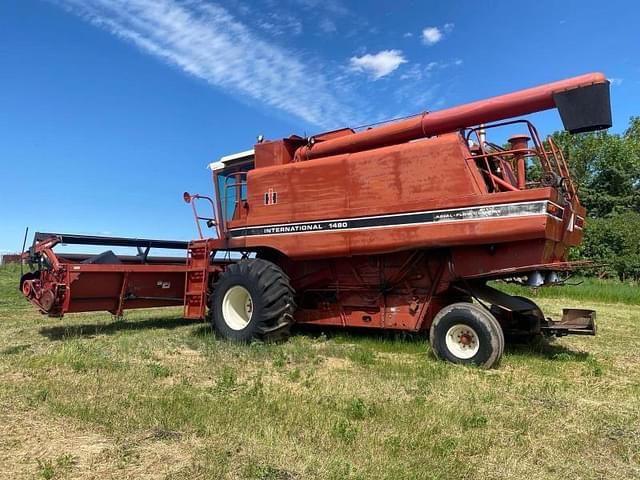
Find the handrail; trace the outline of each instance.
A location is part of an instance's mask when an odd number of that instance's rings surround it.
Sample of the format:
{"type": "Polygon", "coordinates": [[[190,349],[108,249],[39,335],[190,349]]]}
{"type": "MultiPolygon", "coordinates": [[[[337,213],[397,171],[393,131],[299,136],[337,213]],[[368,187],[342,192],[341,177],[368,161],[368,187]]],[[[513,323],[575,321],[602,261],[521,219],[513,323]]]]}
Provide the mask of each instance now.
{"type": "Polygon", "coordinates": [[[200,220],[206,220],[208,228],[210,228],[216,225],[215,212],[215,205],[213,201],[209,196],[197,194],[191,195],[185,192],[184,197],[185,201],[191,204],[194,216],[200,239],[204,238],[200,224],[200,220]],[[197,209],[196,204],[196,200],[202,200],[206,200],[210,203],[212,210],[214,216],[210,217],[206,217],[199,215],[197,209]]]}
{"type": "Polygon", "coordinates": [[[529,182],[525,179],[517,179],[520,187],[516,188],[506,179],[501,179],[491,170],[490,159],[496,159],[509,164],[513,170],[515,158],[528,159],[538,158],[544,172],[551,172],[566,180],[567,189],[566,193],[574,198],[578,194],[570,174],[564,154],[553,141],[551,137],[547,137],[548,150],[544,145],[535,126],[527,120],[519,119],[465,129],[463,136],[467,144],[471,143],[471,137],[474,135],[480,152],[474,154],[466,160],[481,161],[484,165],[481,171],[487,175],[494,191],[500,191],[499,186],[507,190],[517,190],[539,184],[541,182],[529,182]],[[531,148],[505,149],[492,143],[483,141],[480,132],[492,128],[500,127],[515,124],[525,124],[533,144],[531,148]]]}

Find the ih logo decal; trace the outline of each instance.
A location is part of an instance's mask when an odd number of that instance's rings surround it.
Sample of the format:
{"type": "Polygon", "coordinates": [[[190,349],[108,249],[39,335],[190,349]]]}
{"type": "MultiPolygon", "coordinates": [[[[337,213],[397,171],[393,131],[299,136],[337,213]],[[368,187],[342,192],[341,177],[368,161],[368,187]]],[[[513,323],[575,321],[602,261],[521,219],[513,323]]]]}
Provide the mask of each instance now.
{"type": "Polygon", "coordinates": [[[277,192],[270,188],[265,194],[264,199],[265,205],[273,205],[277,204],[277,192]]]}

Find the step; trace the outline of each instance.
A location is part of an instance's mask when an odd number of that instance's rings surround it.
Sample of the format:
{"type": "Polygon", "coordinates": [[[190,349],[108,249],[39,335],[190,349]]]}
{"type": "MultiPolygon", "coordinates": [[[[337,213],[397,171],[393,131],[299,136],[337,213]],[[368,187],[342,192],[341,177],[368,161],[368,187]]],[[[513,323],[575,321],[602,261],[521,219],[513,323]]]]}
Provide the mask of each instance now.
{"type": "Polygon", "coordinates": [[[206,293],[203,291],[191,291],[184,294],[188,297],[200,297],[206,293]]]}

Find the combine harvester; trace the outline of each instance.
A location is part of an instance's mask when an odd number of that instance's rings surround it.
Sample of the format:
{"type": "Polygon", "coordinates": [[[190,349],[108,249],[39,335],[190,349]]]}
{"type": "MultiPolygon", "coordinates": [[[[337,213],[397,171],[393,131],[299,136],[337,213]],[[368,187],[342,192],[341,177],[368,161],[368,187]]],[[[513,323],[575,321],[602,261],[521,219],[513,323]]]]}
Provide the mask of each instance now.
{"type": "Polygon", "coordinates": [[[224,157],[211,165],[215,198],[185,193],[184,200],[192,205],[200,238],[187,242],[37,233],[32,246],[22,254],[33,270],[22,277],[20,287],[25,297],[44,313],[56,318],[70,312],[107,311],[120,316],[126,309],[183,305],[185,319],[210,319],[219,335],[236,341],[285,337],[293,323],[418,331],[428,331],[435,355],[452,362],[494,366],[503,353],[505,335],[533,336],[540,335],[595,334],[595,311],[566,309],[558,322],[546,317],[533,301],[501,292],[486,284],[488,280],[503,279],[533,286],[561,283],[559,272],[569,271],[576,265],[567,261],[568,248],[580,244],[585,216],[563,155],[550,138],[543,143],[531,122],[513,118],[557,107],[565,128],[572,134],[611,127],[609,83],[603,74],[593,73],[360,131],[347,128],[304,138],[297,136],[271,141],[259,140],[252,150],[224,157]],[[59,244],[137,247],[137,256],[118,256],[109,250],[98,255],[58,253],[53,250],[59,244]],[[485,140],[486,132],[495,128],[515,125],[527,133],[510,137],[508,149],[485,140]],[[187,256],[162,258],[148,255],[152,248],[184,250],[187,256]],[[527,178],[528,166],[537,162],[543,174],[538,178],[527,178]],[[213,212],[202,217],[195,204],[204,201],[213,212]],[[203,235],[204,225],[215,233],[203,235]]]}

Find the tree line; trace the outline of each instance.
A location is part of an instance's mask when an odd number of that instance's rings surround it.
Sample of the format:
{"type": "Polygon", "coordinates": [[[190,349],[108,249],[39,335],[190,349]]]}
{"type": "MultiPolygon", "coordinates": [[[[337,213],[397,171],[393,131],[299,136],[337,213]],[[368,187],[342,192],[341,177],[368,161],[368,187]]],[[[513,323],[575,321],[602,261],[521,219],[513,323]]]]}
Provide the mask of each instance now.
{"type": "Polygon", "coordinates": [[[573,135],[566,132],[555,132],[552,136],[554,141],[563,149],[573,178],[578,187],[580,201],[587,208],[588,216],[582,244],[571,253],[571,260],[587,259],[606,264],[594,271],[598,274],[616,276],[621,280],[640,280],[640,117],[632,117],[626,130],[621,134],[604,131],[573,135]]]}

